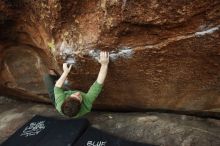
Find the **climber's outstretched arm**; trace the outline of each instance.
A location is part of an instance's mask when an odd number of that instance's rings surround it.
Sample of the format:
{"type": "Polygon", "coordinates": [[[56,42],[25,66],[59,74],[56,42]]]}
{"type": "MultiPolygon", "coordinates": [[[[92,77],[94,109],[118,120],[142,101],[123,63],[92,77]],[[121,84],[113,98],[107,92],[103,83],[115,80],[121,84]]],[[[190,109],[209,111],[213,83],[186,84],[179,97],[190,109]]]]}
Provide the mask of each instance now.
{"type": "MultiPolygon", "coordinates": [[[[91,111],[93,103],[100,93],[102,89],[103,84],[107,74],[109,59],[109,53],[107,52],[102,52],[101,51],[100,56],[99,60],[98,60],[101,65],[101,66],[97,79],[90,88],[86,95],[84,99],[83,106],[86,112],[86,113],[91,111]]],[[[84,112],[83,114],[85,114],[84,112]]]]}
{"type": "Polygon", "coordinates": [[[71,64],[68,68],[67,63],[64,63],[63,66],[63,72],[59,79],[57,81],[55,85],[55,87],[57,87],[61,88],[64,82],[72,67],[72,66],[71,64]]]}
{"type": "Polygon", "coordinates": [[[100,54],[100,56],[99,60],[98,60],[101,65],[101,67],[97,78],[97,82],[100,84],[103,84],[105,80],[107,74],[109,59],[109,53],[107,52],[102,51],[100,54]]]}

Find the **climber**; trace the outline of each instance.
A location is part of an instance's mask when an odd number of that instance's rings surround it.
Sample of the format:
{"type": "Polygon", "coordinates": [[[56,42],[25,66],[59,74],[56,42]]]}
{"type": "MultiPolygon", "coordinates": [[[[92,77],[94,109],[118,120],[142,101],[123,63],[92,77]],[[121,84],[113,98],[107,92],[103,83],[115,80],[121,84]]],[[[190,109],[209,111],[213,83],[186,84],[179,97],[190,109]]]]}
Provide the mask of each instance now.
{"type": "Polygon", "coordinates": [[[49,93],[49,96],[53,103],[59,113],[68,117],[72,117],[75,118],[80,117],[91,111],[93,103],[101,91],[102,89],[103,84],[107,74],[108,65],[109,61],[109,53],[107,52],[102,51],[98,60],[98,61],[101,65],[101,66],[97,79],[90,88],[87,93],[82,92],[77,90],[66,90],[66,92],[63,88],[63,85],[73,65],[69,65],[66,63],[63,64],[63,72],[61,76],[53,70],[50,70],[49,74],[44,75],[44,82],[46,86],[49,93]]]}

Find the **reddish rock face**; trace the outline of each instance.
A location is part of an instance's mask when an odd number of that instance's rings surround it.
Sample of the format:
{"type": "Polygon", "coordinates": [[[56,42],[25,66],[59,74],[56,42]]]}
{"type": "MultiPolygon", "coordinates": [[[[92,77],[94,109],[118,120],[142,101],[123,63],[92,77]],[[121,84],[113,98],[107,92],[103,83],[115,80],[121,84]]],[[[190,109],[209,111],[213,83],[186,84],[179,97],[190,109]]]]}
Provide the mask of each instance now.
{"type": "Polygon", "coordinates": [[[0,85],[1,89],[1,94],[14,96],[25,99],[45,102],[49,102],[45,88],[42,81],[42,76],[48,69],[53,68],[61,72],[61,65],[67,58],[72,57],[75,62],[74,66],[69,76],[73,89],[80,89],[86,92],[91,84],[95,81],[99,69],[99,65],[96,59],[100,50],[106,50],[110,52],[110,62],[108,75],[105,83],[104,90],[95,103],[94,108],[98,109],[119,110],[154,109],[194,111],[220,111],[220,0],[196,0],[192,1],[180,0],[166,0],[162,1],[152,0],[87,0],[83,1],[79,0],[66,0],[62,1],[56,0],[43,0],[39,1],[23,0],[18,1],[2,0],[0,4],[0,43],[1,81],[0,85]]]}

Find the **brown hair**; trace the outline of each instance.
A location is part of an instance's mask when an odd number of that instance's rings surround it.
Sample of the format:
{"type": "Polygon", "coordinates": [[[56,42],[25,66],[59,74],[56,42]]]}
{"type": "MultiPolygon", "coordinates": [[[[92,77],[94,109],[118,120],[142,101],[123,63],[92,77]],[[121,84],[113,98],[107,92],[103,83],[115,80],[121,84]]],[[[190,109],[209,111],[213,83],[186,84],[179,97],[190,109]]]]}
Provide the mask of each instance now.
{"type": "Polygon", "coordinates": [[[80,106],[81,104],[79,100],[73,98],[67,97],[67,98],[62,105],[61,108],[62,113],[67,116],[70,117],[76,116],[80,109],[80,106]]]}

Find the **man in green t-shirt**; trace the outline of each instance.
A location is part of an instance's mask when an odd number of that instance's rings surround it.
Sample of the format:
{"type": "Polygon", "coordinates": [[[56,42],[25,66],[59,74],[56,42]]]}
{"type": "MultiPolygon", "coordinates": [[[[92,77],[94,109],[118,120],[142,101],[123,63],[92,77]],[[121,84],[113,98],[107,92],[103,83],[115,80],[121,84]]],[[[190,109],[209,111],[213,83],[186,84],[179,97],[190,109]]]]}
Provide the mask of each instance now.
{"type": "Polygon", "coordinates": [[[97,79],[90,88],[87,93],[82,92],[77,90],[66,90],[66,92],[63,88],[63,85],[72,67],[72,65],[68,66],[66,62],[63,65],[63,71],[62,75],[58,78],[57,78],[56,73],[53,72],[49,74],[44,76],[44,81],[49,93],[49,97],[50,97],[58,112],[65,116],[77,118],[82,116],[91,111],[93,103],[98,96],[102,89],[103,84],[107,74],[109,59],[109,54],[108,52],[104,52],[102,51],[98,60],[101,65],[101,66],[97,79]],[[57,79],[56,83],[55,82],[57,79]]]}

